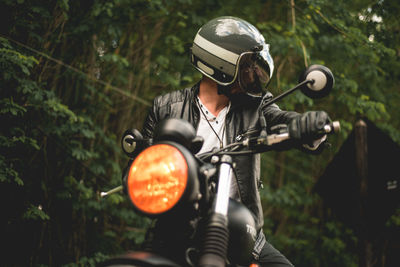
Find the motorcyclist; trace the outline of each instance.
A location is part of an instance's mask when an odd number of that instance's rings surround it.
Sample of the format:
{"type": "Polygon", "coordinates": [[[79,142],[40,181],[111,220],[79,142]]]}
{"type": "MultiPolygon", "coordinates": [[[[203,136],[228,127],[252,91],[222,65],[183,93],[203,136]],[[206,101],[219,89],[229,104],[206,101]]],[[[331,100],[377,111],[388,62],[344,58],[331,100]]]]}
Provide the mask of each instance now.
{"type": "MultiPolygon", "coordinates": [[[[301,114],[291,111],[283,111],[275,104],[264,107],[265,101],[272,98],[272,94],[266,90],[274,70],[273,60],[269,52],[269,46],[259,31],[250,23],[239,18],[226,16],[213,19],[200,28],[195,37],[191,51],[191,62],[197,70],[203,74],[202,79],[191,88],[175,91],[156,97],[144,124],[143,131],[144,137],[151,138],[156,124],[167,117],[181,118],[190,122],[205,141],[200,153],[210,150],[214,147],[222,147],[238,140],[250,132],[260,128],[259,117],[260,112],[265,118],[268,130],[273,126],[279,124],[287,124],[291,135],[297,142],[288,142],[287,145],[296,146],[303,145],[309,149],[315,149],[325,140],[325,136],[319,134],[319,130],[331,120],[324,111],[312,111],[301,114]]],[[[277,250],[266,240],[262,230],[263,222],[263,217],[259,193],[260,179],[260,154],[235,156],[233,159],[236,164],[235,179],[233,179],[231,197],[240,200],[253,213],[259,232],[253,255],[261,266],[293,266],[286,257],[277,250]]]]}

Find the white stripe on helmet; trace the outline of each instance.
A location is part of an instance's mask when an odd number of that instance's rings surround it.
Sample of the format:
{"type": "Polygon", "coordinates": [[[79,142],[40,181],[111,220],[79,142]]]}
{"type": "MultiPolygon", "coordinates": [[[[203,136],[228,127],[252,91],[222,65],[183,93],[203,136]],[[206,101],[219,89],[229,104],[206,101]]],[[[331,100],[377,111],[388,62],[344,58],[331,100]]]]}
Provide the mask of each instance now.
{"type": "Polygon", "coordinates": [[[203,49],[216,56],[232,64],[236,65],[239,57],[239,55],[217,45],[209,41],[201,36],[201,35],[197,34],[194,40],[194,43],[203,49]]]}

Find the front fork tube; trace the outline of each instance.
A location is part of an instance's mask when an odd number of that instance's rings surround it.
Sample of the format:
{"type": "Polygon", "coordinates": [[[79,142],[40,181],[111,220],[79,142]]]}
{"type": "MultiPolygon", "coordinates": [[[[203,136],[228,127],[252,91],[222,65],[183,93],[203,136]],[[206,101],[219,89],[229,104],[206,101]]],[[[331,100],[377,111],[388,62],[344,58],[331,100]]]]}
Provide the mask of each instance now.
{"type": "Polygon", "coordinates": [[[229,155],[225,155],[221,157],[218,183],[216,199],[216,203],[214,212],[222,215],[227,216],[229,200],[230,192],[232,177],[233,170],[232,169],[232,159],[229,155]]]}
{"type": "Polygon", "coordinates": [[[228,221],[227,217],[232,175],[232,158],[228,155],[223,155],[220,160],[220,165],[217,192],[214,209],[210,215],[205,231],[205,237],[200,259],[199,262],[199,266],[203,267],[218,266],[225,266],[226,262],[229,238],[228,221]]]}

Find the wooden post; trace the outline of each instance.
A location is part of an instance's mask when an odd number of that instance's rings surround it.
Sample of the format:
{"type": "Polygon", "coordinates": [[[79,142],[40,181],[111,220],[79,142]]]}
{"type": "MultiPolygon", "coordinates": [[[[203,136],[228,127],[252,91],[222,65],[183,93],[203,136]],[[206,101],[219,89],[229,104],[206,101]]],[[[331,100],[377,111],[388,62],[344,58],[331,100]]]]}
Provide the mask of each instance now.
{"type": "Polygon", "coordinates": [[[368,184],[367,177],[368,179],[368,159],[367,130],[367,126],[365,122],[361,119],[356,122],[355,127],[355,149],[356,171],[358,180],[359,188],[359,210],[360,216],[359,227],[357,235],[358,235],[359,267],[372,267],[369,263],[370,256],[371,250],[370,245],[368,241],[367,235],[367,231],[365,221],[365,201],[367,196],[368,184]]]}
{"type": "Polygon", "coordinates": [[[355,146],[356,166],[359,185],[359,194],[360,222],[358,234],[359,263],[360,267],[373,267],[372,258],[373,256],[372,245],[369,241],[367,230],[365,211],[366,206],[365,203],[367,197],[368,191],[368,159],[367,124],[361,119],[356,122],[355,127],[355,146]]]}
{"type": "Polygon", "coordinates": [[[365,199],[367,195],[368,185],[368,157],[367,128],[367,124],[361,119],[356,122],[355,127],[355,140],[356,158],[356,162],[357,174],[359,179],[360,185],[360,191],[361,199],[365,199]]]}

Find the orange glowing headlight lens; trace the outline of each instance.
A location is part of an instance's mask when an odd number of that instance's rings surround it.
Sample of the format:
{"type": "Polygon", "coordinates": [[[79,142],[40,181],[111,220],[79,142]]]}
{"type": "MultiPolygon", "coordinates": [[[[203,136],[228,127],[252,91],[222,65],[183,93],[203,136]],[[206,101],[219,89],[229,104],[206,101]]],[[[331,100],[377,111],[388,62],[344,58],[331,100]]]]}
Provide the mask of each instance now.
{"type": "Polygon", "coordinates": [[[188,175],[188,168],[186,160],[180,151],[176,148],[167,144],[158,144],[149,147],[139,154],[132,164],[129,171],[127,183],[128,193],[133,204],[140,210],[149,214],[158,214],[169,210],[176,205],[183,194],[187,185],[188,175]]]}

